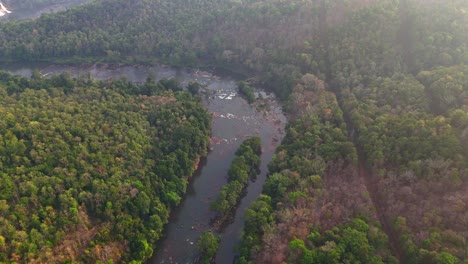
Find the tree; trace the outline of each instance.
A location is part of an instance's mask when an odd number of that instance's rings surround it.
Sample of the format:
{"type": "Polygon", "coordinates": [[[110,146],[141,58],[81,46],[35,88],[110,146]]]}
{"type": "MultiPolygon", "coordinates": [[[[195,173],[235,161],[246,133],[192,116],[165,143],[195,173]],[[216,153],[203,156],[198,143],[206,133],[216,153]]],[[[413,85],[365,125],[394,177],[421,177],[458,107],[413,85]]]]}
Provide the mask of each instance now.
{"type": "Polygon", "coordinates": [[[205,231],[199,238],[197,242],[197,247],[200,252],[202,256],[202,262],[205,263],[210,263],[213,258],[215,255],[219,247],[220,238],[215,236],[212,232],[208,231],[205,231]]]}
{"type": "Polygon", "coordinates": [[[436,260],[437,264],[454,264],[458,262],[457,258],[450,254],[451,253],[444,252],[442,252],[438,254],[436,260]]]}
{"type": "Polygon", "coordinates": [[[146,260],[151,256],[153,252],[153,249],[145,238],[134,238],[130,243],[130,250],[133,260],[141,261],[145,261],[146,260]]]}
{"type": "Polygon", "coordinates": [[[198,82],[192,81],[191,80],[187,86],[188,91],[193,95],[194,95],[198,94],[199,90],[200,90],[201,86],[198,82]]]}
{"type": "Polygon", "coordinates": [[[237,83],[238,89],[240,94],[245,97],[245,98],[249,104],[253,103],[255,100],[254,90],[245,82],[243,81],[241,81],[237,83]]]}

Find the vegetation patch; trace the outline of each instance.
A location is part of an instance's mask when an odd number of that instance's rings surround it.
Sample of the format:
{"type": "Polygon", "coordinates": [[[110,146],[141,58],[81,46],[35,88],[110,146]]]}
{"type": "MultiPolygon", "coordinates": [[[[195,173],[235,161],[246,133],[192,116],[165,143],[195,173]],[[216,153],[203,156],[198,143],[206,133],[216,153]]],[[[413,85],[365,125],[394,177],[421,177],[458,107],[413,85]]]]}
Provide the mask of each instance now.
{"type": "Polygon", "coordinates": [[[247,186],[249,181],[249,177],[255,176],[258,172],[260,163],[261,147],[261,139],[258,137],[251,137],[243,142],[237,150],[234,159],[229,168],[228,173],[228,183],[224,186],[222,188],[219,194],[209,207],[218,214],[217,218],[214,222],[216,227],[220,227],[225,221],[227,221],[236,208],[242,197],[244,190],[247,186]]]}

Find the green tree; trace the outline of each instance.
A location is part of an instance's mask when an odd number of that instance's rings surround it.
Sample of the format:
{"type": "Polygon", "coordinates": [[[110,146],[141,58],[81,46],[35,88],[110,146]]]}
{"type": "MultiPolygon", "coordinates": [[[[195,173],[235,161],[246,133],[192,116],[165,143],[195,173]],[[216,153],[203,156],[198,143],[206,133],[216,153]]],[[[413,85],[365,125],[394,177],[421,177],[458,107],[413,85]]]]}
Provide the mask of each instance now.
{"type": "Polygon", "coordinates": [[[201,86],[198,82],[190,81],[188,85],[187,86],[188,91],[193,95],[197,95],[198,94],[201,87],[201,86]]]}
{"type": "Polygon", "coordinates": [[[449,253],[445,252],[442,252],[437,255],[436,260],[437,264],[453,264],[458,263],[458,259],[449,253]]]}
{"type": "Polygon", "coordinates": [[[200,252],[202,256],[202,262],[205,263],[210,263],[216,254],[217,251],[219,247],[220,238],[215,236],[212,232],[208,231],[202,234],[199,238],[197,242],[197,247],[200,252]]]}

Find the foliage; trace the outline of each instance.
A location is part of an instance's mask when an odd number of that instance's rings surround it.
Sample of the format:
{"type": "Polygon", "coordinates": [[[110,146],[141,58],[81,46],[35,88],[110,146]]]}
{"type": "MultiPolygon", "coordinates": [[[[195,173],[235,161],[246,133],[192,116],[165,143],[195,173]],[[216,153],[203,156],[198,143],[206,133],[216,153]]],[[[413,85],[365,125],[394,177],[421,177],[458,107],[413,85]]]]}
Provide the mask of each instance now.
{"type": "MultiPolygon", "coordinates": [[[[285,140],[269,166],[271,174],[264,188],[265,195],[248,210],[240,262],[262,260],[268,249],[275,249],[270,262],[286,261],[292,249],[281,247],[297,238],[291,245],[303,257],[312,258],[312,249],[304,237],[315,224],[340,226],[333,235],[344,237],[343,220],[355,218],[352,212],[363,213],[373,218],[372,210],[383,212],[379,218],[388,223],[403,219],[408,222],[406,230],[393,227],[384,231],[405,238],[405,251],[400,260],[409,263],[450,263],[457,259],[466,260],[466,190],[468,176],[467,51],[467,0],[422,0],[342,1],[317,0],[267,1],[200,0],[196,1],[171,0],[151,1],[105,0],[53,15],[43,15],[39,20],[0,23],[0,56],[2,60],[31,61],[50,60],[166,63],[187,66],[213,65],[237,72],[246,73],[273,91],[286,102],[291,119],[285,140]],[[430,236],[434,229],[441,232],[440,238],[430,236]]],[[[204,118],[193,113],[200,121],[196,128],[177,129],[173,127],[160,130],[159,126],[171,120],[183,120],[180,110],[159,108],[150,124],[157,129],[157,136],[171,139],[155,141],[160,148],[149,156],[159,158],[153,172],[165,179],[156,183],[160,201],[165,205],[176,205],[187,184],[177,176],[191,172],[188,165],[202,148],[192,150],[185,145],[203,146],[201,137],[189,143],[191,133],[209,128],[204,118]]],[[[37,76],[30,81],[0,74],[3,85],[0,102],[7,105],[15,95],[29,92],[28,87],[56,86],[67,96],[74,93],[77,83],[62,75],[45,82],[37,76]]],[[[169,80],[158,83],[149,79],[144,86],[136,87],[125,81],[108,84],[113,90],[129,95],[164,96],[181,100],[193,100],[186,94],[179,93],[181,85],[169,80]]],[[[13,130],[2,135],[7,150],[1,165],[26,162],[23,157],[29,150],[27,134],[16,133],[17,111],[4,113],[3,124],[13,130]]],[[[26,181],[13,180],[2,176],[0,199],[15,200],[16,219],[25,219],[18,206],[30,203],[16,194],[19,188],[27,194],[35,192],[26,181]]],[[[239,158],[229,174],[236,181],[223,192],[223,208],[234,202],[227,192],[237,193],[248,177],[239,158]]],[[[366,259],[365,255],[353,251],[345,260],[366,259]]],[[[159,203],[139,194],[142,203],[159,203]]],[[[10,210],[10,203],[0,203],[4,211],[10,210]]],[[[51,189],[37,190],[46,198],[51,189]]],[[[389,235],[390,243],[397,244],[394,235],[389,235]]],[[[355,233],[365,246],[364,235],[355,233]]],[[[105,208],[119,208],[113,203],[105,208]]],[[[51,165],[59,161],[46,159],[51,165]]],[[[26,235],[18,233],[21,242],[26,235]]],[[[123,217],[119,221],[134,222],[123,217]]],[[[150,191],[144,193],[152,199],[150,191]]]]}
{"type": "Polygon", "coordinates": [[[0,122],[0,183],[1,224],[0,231],[3,244],[0,248],[0,262],[19,261],[24,262],[75,261],[90,262],[99,261],[144,261],[151,256],[155,242],[160,238],[171,208],[176,205],[185,191],[187,179],[194,171],[194,164],[202,155],[206,155],[210,125],[209,115],[200,103],[184,92],[174,92],[159,82],[160,90],[152,92],[150,96],[137,93],[145,88],[121,81],[112,82],[70,78],[68,73],[43,80],[37,76],[29,80],[0,72],[0,112],[3,117],[0,122]],[[69,254],[58,254],[65,247],[71,248],[69,254]]]}
{"type": "Polygon", "coordinates": [[[201,87],[201,85],[197,82],[195,82],[191,81],[187,86],[188,91],[193,95],[197,95],[201,87]]]}
{"type": "Polygon", "coordinates": [[[289,95],[297,79],[304,73],[311,72],[324,79],[323,74],[333,75],[342,88],[369,75],[391,76],[394,72],[407,71],[413,73],[439,65],[446,66],[467,62],[466,41],[467,24],[465,20],[467,6],[464,0],[447,2],[438,0],[429,3],[419,0],[369,2],[361,0],[344,1],[282,1],[276,0],[267,2],[218,0],[184,1],[106,0],[98,1],[57,14],[47,14],[35,21],[13,21],[0,24],[0,55],[1,59],[24,60],[85,60],[160,62],[183,66],[209,63],[236,71],[258,74],[263,82],[284,99],[289,95]]]}
{"type": "Polygon", "coordinates": [[[360,218],[355,218],[350,223],[341,225],[321,233],[313,230],[306,241],[297,238],[289,242],[289,248],[295,253],[291,257],[291,262],[304,263],[395,263],[399,262],[391,256],[386,255],[382,258],[382,252],[387,251],[387,237],[382,231],[360,218]]]}
{"type": "Polygon", "coordinates": [[[468,104],[467,100],[468,92],[468,66],[462,65],[450,67],[442,67],[432,71],[421,71],[416,77],[426,88],[429,97],[431,101],[431,111],[436,114],[447,115],[449,112],[458,108],[462,108],[468,104]]]}
{"type": "MultiPolygon", "coordinates": [[[[357,159],[356,149],[346,136],[346,126],[340,109],[334,95],[321,89],[314,89],[309,93],[304,93],[303,87],[305,83],[301,82],[297,85],[291,97],[290,107],[294,109],[299,105],[307,103],[288,125],[287,134],[269,166],[270,174],[265,183],[262,196],[251,205],[245,216],[245,226],[240,249],[240,257],[236,263],[276,263],[287,260],[289,256],[296,255],[295,250],[287,248],[287,244],[292,237],[310,233],[310,227],[316,225],[314,212],[321,209],[319,204],[326,203],[325,188],[323,180],[334,176],[328,175],[326,171],[335,166],[340,167],[344,162],[354,164],[357,159]],[[320,203],[314,203],[314,199],[321,199],[320,203]],[[269,248],[270,252],[266,252],[265,248],[269,248]]],[[[305,259],[303,263],[314,263],[305,259]]],[[[291,258],[292,263],[297,262],[291,258]]],[[[325,261],[316,263],[327,263],[325,261]]]]}
{"type": "Polygon", "coordinates": [[[245,98],[249,104],[253,103],[255,101],[255,97],[253,88],[250,87],[246,82],[240,81],[237,85],[240,94],[245,97],[245,98]]]}
{"type": "Polygon", "coordinates": [[[255,252],[261,249],[262,243],[261,239],[265,229],[271,224],[272,224],[274,220],[272,215],[273,209],[271,206],[271,198],[266,195],[261,195],[258,199],[251,204],[247,210],[244,217],[245,221],[244,231],[240,248],[240,257],[235,263],[241,263],[246,262],[252,252],[255,252]]]}
{"type": "Polygon", "coordinates": [[[212,232],[208,231],[202,234],[199,238],[197,242],[197,247],[200,252],[201,252],[202,258],[202,263],[210,263],[210,262],[214,257],[217,251],[219,246],[220,238],[215,236],[212,232]]]}
{"type": "Polygon", "coordinates": [[[223,187],[215,200],[211,204],[210,208],[225,218],[229,213],[233,211],[241,199],[243,192],[247,185],[249,180],[249,176],[255,176],[258,172],[259,167],[261,160],[260,161],[261,149],[261,139],[258,137],[251,137],[243,142],[236,151],[234,159],[231,164],[228,171],[228,183],[223,187]]]}

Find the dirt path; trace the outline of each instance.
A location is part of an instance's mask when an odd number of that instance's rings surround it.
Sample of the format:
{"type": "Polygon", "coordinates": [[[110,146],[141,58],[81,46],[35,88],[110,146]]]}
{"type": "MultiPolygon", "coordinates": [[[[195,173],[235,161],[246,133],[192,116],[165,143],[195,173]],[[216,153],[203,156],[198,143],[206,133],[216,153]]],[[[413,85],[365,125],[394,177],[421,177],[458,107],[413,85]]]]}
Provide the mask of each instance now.
{"type": "Polygon", "coordinates": [[[344,119],[348,129],[348,135],[349,139],[356,147],[358,154],[359,166],[358,170],[359,176],[363,178],[372,203],[376,210],[377,217],[382,226],[382,230],[387,234],[389,240],[389,244],[392,255],[396,257],[400,263],[404,264],[404,251],[400,242],[399,236],[393,229],[391,223],[385,214],[384,198],[378,187],[378,178],[367,165],[365,156],[356,139],[356,135],[354,127],[347,113],[342,106],[341,100],[339,98],[338,103],[344,114],[344,119]]]}
{"type": "Polygon", "coordinates": [[[390,248],[393,255],[398,259],[400,263],[404,263],[404,251],[401,245],[399,237],[397,233],[393,229],[391,224],[386,217],[385,212],[384,200],[378,187],[376,177],[368,167],[367,167],[364,156],[360,150],[358,150],[359,155],[359,176],[363,178],[365,182],[367,190],[370,196],[372,202],[375,208],[378,219],[382,226],[382,230],[387,234],[389,241],[390,248]]]}

